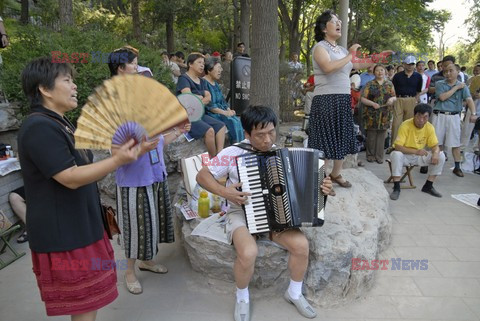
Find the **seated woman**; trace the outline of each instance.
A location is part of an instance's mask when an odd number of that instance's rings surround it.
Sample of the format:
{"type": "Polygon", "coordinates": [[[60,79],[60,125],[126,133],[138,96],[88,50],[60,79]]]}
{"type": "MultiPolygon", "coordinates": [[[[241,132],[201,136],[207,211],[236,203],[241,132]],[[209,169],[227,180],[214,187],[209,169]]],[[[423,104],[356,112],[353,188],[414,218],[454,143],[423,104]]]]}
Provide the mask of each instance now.
{"type": "MultiPolygon", "coordinates": [[[[191,93],[196,95],[201,99],[203,104],[206,105],[210,103],[211,99],[210,93],[207,89],[207,81],[203,79],[205,59],[203,55],[199,53],[191,53],[187,59],[187,72],[179,77],[176,89],[177,95],[184,93],[191,93]]],[[[204,137],[206,147],[210,157],[216,156],[218,152],[222,150],[224,145],[226,127],[222,122],[208,115],[204,115],[200,121],[192,122],[189,134],[190,136],[197,139],[204,137]]]]}
{"type": "Polygon", "coordinates": [[[205,76],[204,78],[207,82],[207,88],[211,95],[211,101],[206,107],[206,114],[221,121],[227,126],[231,144],[242,141],[244,138],[244,132],[239,118],[235,115],[235,111],[230,109],[222,93],[218,82],[221,76],[223,70],[220,61],[215,58],[208,58],[205,63],[205,76]]]}

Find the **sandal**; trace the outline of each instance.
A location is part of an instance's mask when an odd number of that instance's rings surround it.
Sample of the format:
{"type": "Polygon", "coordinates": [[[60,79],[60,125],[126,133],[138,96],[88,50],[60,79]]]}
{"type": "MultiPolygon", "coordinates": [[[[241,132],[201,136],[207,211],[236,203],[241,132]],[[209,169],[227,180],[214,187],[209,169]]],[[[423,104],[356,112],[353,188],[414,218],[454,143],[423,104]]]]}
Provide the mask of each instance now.
{"type": "Polygon", "coordinates": [[[139,281],[137,280],[134,282],[129,282],[128,283],[126,273],[124,277],[127,290],[132,294],[133,294],[137,295],[142,293],[143,291],[143,289],[139,281]]]}
{"type": "Polygon", "coordinates": [[[25,229],[22,234],[17,238],[17,243],[24,243],[28,241],[28,237],[27,232],[25,229]]]}
{"type": "Polygon", "coordinates": [[[149,272],[164,274],[168,272],[168,269],[163,265],[158,263],[154,265],[150,265],[145,263],[142,261],[138,264],[138,268],[142,271],[151,271],[149,272]]]}
{"type": "Polygon", "coordinates": [[[335,177],[331,175],[330,175],[332,182],[334,182],[338,184],[338,185],[342,187],[347,188],[351,187],[352,185],[349,181],[345,180],[341,181],[339,180],[343,179],[341,175],[339,173],[339,175],[335,177]]]}

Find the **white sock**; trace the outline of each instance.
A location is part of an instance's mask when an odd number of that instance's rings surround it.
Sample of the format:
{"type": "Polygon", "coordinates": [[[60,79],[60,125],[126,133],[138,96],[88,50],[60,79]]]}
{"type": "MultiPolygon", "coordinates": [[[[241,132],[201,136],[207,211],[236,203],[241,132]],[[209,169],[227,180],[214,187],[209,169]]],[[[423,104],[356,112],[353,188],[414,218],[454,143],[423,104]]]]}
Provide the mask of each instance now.
{"type": "Polygon", "coordinates": [[[247,287],[243,289],[239,289],[237,286],[236,292],[237,302],[239,302],[242,300],[243,300],[247,303],[249,303],[249,294],[248,285],[247,287]]]}
{"type": "Polygon", "coordinates": [[[288,290],[290,297],[295,300],[299,299],[299,298],[302,293],[302,289],[303,281],[298,282],[291,279],[290,282],[288,290]]]}

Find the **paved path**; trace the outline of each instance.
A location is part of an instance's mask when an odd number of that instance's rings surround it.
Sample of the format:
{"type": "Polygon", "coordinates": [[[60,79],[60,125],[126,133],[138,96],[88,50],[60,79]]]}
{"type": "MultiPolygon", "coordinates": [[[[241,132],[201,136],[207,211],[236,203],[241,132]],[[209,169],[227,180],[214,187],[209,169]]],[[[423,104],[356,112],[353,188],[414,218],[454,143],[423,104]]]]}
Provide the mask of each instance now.
{"type": "MultiPolygon", "coordinates": [[[[374,288],[362,298],[350,305],[333,309],[318,309],[318,320],[338,321],[343,320],[365,321],[370,320],[414,320],[418,321],[433,320],[480,320],[480,211],[452,199],[450,194],[467,193],[480,193],[480,175],[468,174],[463,178],[456,177],[449,169],[452,165],[451,159],[445,167],[444,173],[434,185],[444,196],[441,200],[420,191],[426,177],[414,169],[415,190],[402,190],[399,201],[391,202],[391,210],[393,218],[393,237],[391,246],[380,255],[385,259],[400,257],[404,259],[428,259],[428,271],[378,271],[374,288]]],[[[231,295],[216,294],[199,274],[192,271],[184,252],[177,244],[162,247],[159,261],[166,263],[170,271],[165,275],[155,275],[148,272],[140,272],[139,276],[144,286],[144,294],[136,296],[128,294],[123,283],[123,272],[119,272],[118,286],[120,295],[116,301],[100,312],[97,320],[102,321],[191,321],[232,320],[234,298],[233,289],[231,295]]],[[[0,271],[0,321],[70,320],[68,317],[46,318],[31,267],[31,259],[28,255],[0,271]]],[[[261,290],[253,290],[253,295],[260,297],[253,300],[252,315],[254,321],[287,320],[307,320],[299,315],[291,305],[285,303],[280,293],[276,299],[261,299],[261,290]]],[[[382,179],[388,177],[387,164],[366,163],[366,167],[382,179]]],[[[115,249],[117,259],[123,257],[122,252],[117,245],[115,249]]],[[[349,191],[337,188],[337,195],[349,191]]],[[[27,244],[17,246],[27,251],[27,244]]],[[[391,191],[391,185],[386,188],[391,191]]]]}

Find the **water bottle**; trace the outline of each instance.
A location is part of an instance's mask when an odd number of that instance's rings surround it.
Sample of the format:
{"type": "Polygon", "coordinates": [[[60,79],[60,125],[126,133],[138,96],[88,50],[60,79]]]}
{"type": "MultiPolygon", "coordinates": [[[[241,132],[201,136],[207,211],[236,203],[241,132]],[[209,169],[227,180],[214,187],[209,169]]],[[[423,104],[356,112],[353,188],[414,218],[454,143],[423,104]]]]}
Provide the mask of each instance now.
{"type": "Polygon", "coordinates": [[[200,197],[198,201],[198,214],[201,218],[205,218],[209,217],[210,205],[210,200],[209,200],[207,191],[203,190],[200,193],[200,197]]]}
{"type": "Polygon", "coordinates": [[[284,147],[293,147],[293,141],[292,134],[287,134],[284,144],[284,147]]]}

